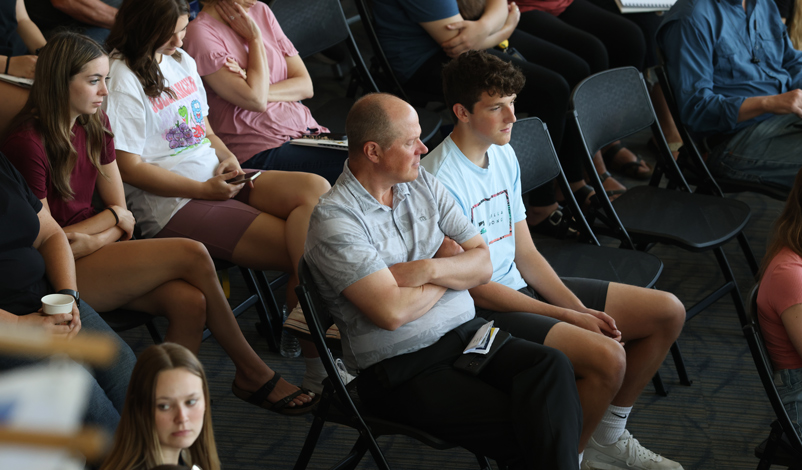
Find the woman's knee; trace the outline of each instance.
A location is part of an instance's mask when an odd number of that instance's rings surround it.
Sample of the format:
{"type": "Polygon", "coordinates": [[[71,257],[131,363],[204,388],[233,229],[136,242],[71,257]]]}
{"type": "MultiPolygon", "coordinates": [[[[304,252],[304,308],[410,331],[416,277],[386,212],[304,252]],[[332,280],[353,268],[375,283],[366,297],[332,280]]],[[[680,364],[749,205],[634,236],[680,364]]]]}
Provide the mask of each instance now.
{"type": "Polygon", "coordinates": [[[206,312],[207,304],[206,297],[202,291],[188,283],[184,282],[172,282],[169,290],[166,294],[166,299],[163,304],[165,316],[172,322],[179,322],[183,325],[191,325],[202,329],[206,322],[206,312]]]}

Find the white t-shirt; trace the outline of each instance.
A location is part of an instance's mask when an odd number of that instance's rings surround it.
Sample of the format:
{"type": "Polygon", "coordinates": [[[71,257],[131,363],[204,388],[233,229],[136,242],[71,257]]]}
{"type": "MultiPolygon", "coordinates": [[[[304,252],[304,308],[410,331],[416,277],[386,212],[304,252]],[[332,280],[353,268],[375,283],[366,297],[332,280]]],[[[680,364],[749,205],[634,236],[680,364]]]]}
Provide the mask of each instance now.
{"type": "Polygon", "coordinates": [[[525,220],[526,216],[521,194],[519,164],[513,149],[509,144],[503,146],[491,145],[487,152],[488,162],[487,168],[481,168],[467,158],[449,136],[421,161],[422,166],[436,177],[452,194],[465,215],[478,230],[490,248],[491,260],[493,267],[492,281],[517,290],[527,286],[515,263],[515,223],[525,220]]]}
{"type": "MultiPolygon", "coordinates": [[[[157,98],[147,97],[137,77],[120,58],[111,59],[109,91],[105,106],[114,135],[115,149],[139,155],[145,163],[152,164],[197,181],[205,181],[212,177],[219,161],[206,135],[204,118],[208,113],[205,89],[197,72],[194,60],[186,53],[180,50],[181,62],[176,61],[172,56],[163,55],[160,65],[161,71],[171,89],[175,92],[177,100],[165,92],[157,98]]],[[[188,202],[187,198],[157,196],[125,183],[125,191],[128,204],[142,230],[143,237],[151,237],[157,234],[168,222],[172,216],[188,202]]]]}

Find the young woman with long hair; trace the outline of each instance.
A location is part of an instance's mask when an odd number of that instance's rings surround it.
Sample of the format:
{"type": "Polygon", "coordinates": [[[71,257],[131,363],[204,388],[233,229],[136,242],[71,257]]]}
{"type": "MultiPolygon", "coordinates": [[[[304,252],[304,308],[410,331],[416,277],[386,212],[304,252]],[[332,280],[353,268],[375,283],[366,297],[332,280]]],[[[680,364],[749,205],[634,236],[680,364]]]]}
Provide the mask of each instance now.
{"type": "MultiPolygon", "coordinates": [[[[206,93],[194,60],[181,49],[189,20],[187,0],[124,0],[106,44],[111,51],[109,95],[106,101],[122,177],[126,184],[128,201],[145,237],[186,237],[202,242],[213,256],[255,269],[280,270],[291,274],[286,296],[288,307],[296,307],[297,265],[302,255],[311,213],[320,196],[330,188],[329,183],[320,176],[303,172],[261,171],[251,184],[227,184],[229,180],[243,173],[237,158],[213,131],[209,123],[206,93]]],[[[249,393],[235,388],[236,395],[247,400],[249,393]]],[[[260,402],[259,394],[253,394],[252,399],[260,402]]]]}
{"type": "Polygon", "coordinates": [[[100,45],[85,36],[66,32],[55,35],[41,53],[37,67],[35,82],[26,106],[18,116],[2,147],[7,156],[23,175],[31,189],[66,232],[74,255],[80,296],[101,312],[124,308],[168,317],[169,323],[166,339],[183,345],[194,351],[199,351],[204,323],[236,364],[235,388],[254,392],[264,386],[275,390],[268,402],[289,405],[281,411],[292,414],[309,410],[303,405],[312,400],[271,370],[250,347],[239,328],[217,278],[212,260],[204,245],[188,239],[130,240],[136,220],[127,209],[122,180],[115,159],[114,141],[106,115],[99,109],[107,93],[108,58],[100,45]],[[107,209],[96,212],[91,204],[95,189],[107,209]]]}
{"type": "Polygon", "coordinates": [[[219,470],[220,466],[212,426],[209,392],[206,375],[200,362],[188,349],[173,343],[149,346],[140,356],[133,370],[120,420],[108,457],[100,470],[147,470],[160,465],[196,465],[203,470],[219,470]]]}
{"type": "Polygon", "coordinates": [[[786,409],[798,432],[802,433],[802,170],[799,170],[783,211],[775,223],[773,237],[763,261],[760,274],[760,287],[757,300],[759,321],[765,342],[774,367],[775,382],[786,409]]]}

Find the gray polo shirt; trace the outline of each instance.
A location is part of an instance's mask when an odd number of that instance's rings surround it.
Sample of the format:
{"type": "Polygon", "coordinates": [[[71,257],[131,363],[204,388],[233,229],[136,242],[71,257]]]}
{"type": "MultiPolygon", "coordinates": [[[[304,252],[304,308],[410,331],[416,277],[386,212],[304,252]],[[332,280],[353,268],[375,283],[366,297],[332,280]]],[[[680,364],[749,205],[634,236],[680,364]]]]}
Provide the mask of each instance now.
{"type": "Polygon", "coordinates": [[[449,289],[425,315],[390,332],[375,325],[341,294],[343,290],[360,279],[397,263],[432,258],[446,235],[460,244],[479,234],[445,188],[421,166],[418,179],[393,186],[393,208],[383,205],[367,192],[351,172],[346,161],[343,172],[331,190],[322,196],[312,215],[305,247],[305,258],[309,264],[322,297],[326,302],[342,334],[343,352],[346,365],[352,371],[359,371],[387,358],[415,351],[433,344],[447,332],[473,318],[475,314],[473,301],[468,292],[449,289]]]}

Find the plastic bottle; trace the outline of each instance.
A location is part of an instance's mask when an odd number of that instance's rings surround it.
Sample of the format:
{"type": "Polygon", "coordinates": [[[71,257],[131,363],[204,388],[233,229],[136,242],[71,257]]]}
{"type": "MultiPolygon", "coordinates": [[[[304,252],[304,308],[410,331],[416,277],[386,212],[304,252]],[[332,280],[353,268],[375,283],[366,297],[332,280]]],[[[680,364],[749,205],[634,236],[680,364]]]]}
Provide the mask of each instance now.
{"type": "MultiPolygon", "coordinates": [[[[282,328],[280,347],[280,355],[287,358],[294,358],[300,356],[301,350],[297,337],[286,329],[282,328]]],[[[283,321],[286,322],[288,315],[288,309],[286,305],[283,305],[282,311],[283,321]]]]}

